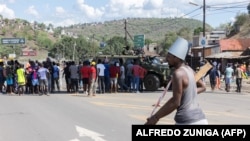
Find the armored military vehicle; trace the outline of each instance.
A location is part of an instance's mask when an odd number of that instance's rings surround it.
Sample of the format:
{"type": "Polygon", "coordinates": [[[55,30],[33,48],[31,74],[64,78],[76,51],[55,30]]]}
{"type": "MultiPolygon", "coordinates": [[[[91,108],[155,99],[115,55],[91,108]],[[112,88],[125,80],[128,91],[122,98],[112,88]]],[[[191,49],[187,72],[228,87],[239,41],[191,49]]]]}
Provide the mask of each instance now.
{"type": "Polygon", "coordinates": [[[145,77],[144,78],[144,86],[147,91],[155,91],[162,87],[164,87],[167,85],[170,74],[171,73],[169,67],[167,63],[162,63],[158,57],[157,56],[153,57],[149,56],[144,56],[124,55],[100,55],[95,58],[104,60],[106,58],[110,60],[108,61],[114,61],[118,62],[122,59],[126,69],[126,64],[127,66],[128,62],[135,61],[135,59],[139,59],[140,65],[142,67],[146,69],[147,71],[147,73],[145,77]]]}

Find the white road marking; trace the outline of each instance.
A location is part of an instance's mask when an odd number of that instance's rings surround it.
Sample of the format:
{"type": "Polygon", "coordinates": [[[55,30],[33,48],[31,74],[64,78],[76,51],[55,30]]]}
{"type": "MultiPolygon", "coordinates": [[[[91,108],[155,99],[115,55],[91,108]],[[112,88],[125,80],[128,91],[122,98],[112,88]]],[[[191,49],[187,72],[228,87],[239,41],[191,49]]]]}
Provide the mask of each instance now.
{"type": "MultiPolygon", "coordinates": [[[[78,126],[76,126],[76,130],[78,133],[80,137],[88,137],[94,140],[95,141],[107,141],[100,137],[101,136],[105,136],[103,135],[98,133],[82,127],[78,126]]],[[[72,141],[80,141],[77,139],[72,139],[74,140],[69,140],[72,141]]]]}
{"type": "Polygon", "coordinates": [[[69,140],[72,141],[81,141],[77,139],[71,139],[73,140],[69,140]]]}

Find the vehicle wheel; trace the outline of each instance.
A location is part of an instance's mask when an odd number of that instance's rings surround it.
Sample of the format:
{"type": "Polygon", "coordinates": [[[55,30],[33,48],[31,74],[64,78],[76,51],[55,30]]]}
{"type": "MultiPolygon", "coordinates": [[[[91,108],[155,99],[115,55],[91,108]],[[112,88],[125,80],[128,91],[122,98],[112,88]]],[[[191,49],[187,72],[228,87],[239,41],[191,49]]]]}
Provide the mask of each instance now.
{"type": "Polygon", "coordinates": [[[147,75],[144,79],[144,86],[146,90],[150,91],[154,91],[158,90],[159,86],[160,86],[160,82],[158,77],[157,76],[153,74],[151,74],[147,75]]]}

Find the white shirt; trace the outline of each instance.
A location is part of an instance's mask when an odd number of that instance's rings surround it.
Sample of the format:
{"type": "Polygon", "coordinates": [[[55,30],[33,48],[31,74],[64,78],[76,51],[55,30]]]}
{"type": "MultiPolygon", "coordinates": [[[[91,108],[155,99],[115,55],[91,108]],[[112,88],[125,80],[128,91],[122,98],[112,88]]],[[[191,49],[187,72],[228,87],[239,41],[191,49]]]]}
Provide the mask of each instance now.
{"type": "Polygon", "coordinates": [[[104,72],[105,68],[104,64],[97,64],[97,70],[98,72],[98,68],[100,72],[99,72],[98,76],[104,76],[104,72]]]}
{"type": "Polygon", "coordinates": [[[122,75],[121,76],[122,79],[125,79],[125,69],[123,65],[120,67],[120,71],[122,75]]]}

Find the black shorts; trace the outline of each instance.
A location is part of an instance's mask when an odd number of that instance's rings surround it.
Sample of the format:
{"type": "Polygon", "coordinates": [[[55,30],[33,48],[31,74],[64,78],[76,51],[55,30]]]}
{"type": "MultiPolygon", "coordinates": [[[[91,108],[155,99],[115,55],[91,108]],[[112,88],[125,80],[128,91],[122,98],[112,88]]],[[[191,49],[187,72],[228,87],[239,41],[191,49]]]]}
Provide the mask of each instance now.
{"type": "Polygon", "coordinates": [[[89,78],[82,78],[82,83],[85,84],[89,84],[89,78]]]}

